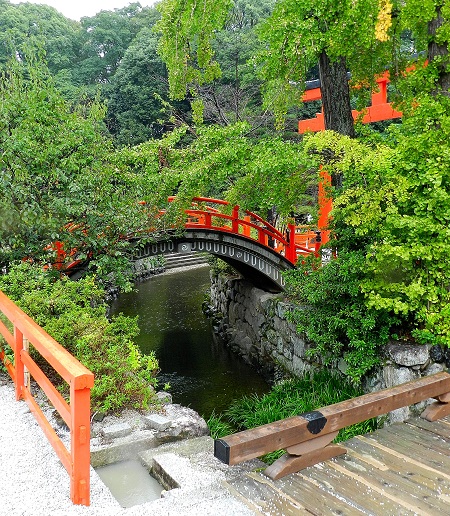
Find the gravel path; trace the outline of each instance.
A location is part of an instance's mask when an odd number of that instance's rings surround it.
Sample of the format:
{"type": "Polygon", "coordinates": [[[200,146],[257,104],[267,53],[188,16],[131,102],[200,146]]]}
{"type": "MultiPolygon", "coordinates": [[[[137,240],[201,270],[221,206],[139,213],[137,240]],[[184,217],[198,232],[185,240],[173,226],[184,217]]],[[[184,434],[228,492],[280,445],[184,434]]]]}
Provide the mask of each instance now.
{"type": "Polygon", "coordinates": [[[184,492],[178,489],[168,492],[165,498],[126,509],[121,507],[102,482],[95,471],[91,467],[91,507],[74,506],[70,499],[69,477],[24,401],[15,402],[13,383],[4,373],[0,372],[0,516],[20,516],[117,515],[137,516],[151,514],[155,516],[246,516],[255,514],[244,505],[230,496],[228,492],[219,486],[211,487],[210,492],[184,492]]]}

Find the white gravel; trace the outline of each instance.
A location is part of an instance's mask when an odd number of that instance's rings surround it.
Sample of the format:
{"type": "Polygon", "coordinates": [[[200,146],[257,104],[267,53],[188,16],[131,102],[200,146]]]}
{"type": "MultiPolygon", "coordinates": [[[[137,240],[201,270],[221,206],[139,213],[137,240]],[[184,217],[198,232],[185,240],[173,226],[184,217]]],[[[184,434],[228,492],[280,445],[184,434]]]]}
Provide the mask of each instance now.
{"type": "Polygon", "coordinates": [[[165,498],[126,509],[121,507],[101,480],[95,471],[91,467],[91,503],[89,507],[73,505],[70,499],[69,476],[24,401],[15,402],[13,383],[5,374],[0,372],[0,516],[20,516],[113,515],[122,515],[135,516],[152,514],[152,516],[245,516],[255,514],[248,507],[230,496],[227,490],[218,485],[211,485],[209,490],[183,492],[180,488],[168,492],[165,498]]]}

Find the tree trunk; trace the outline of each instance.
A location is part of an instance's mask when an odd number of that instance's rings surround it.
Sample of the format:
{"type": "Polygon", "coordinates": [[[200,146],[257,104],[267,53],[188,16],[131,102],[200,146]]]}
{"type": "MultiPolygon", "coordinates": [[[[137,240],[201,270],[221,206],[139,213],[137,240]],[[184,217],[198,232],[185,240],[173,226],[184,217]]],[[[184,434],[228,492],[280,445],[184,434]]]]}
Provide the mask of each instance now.
{"type": "Polygon", "coordinates": [[[351,137],[355,137],[354,122],[352,115],[350,103],[350,92],[348,83],[347,72],[344,57],[332,63],[324,50],[319,56],[319,73],[321,85],[322,105],[323,105],[325,121],[325,128],[329,130],[333,130],[341,134],[351,137]]]}
{"type": "Polygon", "coordinates": [[[441,7],[437,7],[436,12],[436,17],[428,23],[428,33],[430,37],[430,41],[428,45],[428,58],[430,62],[437,57],[442,57],[443,59],[439,66],[439,76],[436,93],[448,95],[450,90],[450,73],[448,70],[450,62],[449,56],[449,52],[447,43],[443,44],[438,44],[436,41],[436,31],[443,25],[444,21],[441,12],[441,7]]]}

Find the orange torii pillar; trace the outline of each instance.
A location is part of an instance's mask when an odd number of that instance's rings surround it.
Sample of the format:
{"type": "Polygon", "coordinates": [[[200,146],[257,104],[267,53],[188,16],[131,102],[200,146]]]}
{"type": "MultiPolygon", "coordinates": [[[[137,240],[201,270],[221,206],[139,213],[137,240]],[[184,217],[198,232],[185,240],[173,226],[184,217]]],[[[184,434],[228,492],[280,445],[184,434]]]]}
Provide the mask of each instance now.
{"type": "MultiPolygon", "coordinates": [[[[389,81],[389,73],[386,71],[382,76],[377,79],[378,91],[372,92],[371,99],[371,106],[366,108],[360,112],[352,109],[352,115],[354,120],[362,114],[362,123],[368,123],[402,117],[402,112],[396,111],[387,100],[387,85],[389,81]]],[[[332,210],[332,199],[329,195],[331,184],[331,177],[328,172],[321,167],[320,172],[318,199],[319,208],[318,229],[320,233],[320,243],[322,245],[328,242],[330,232],[328,228],[331,210],[332,210]]],[[[306,120],[300,120],[298,127],[299,133],[302,134],[308,131],[315,132],[325,130],[324,114],[322,108],[322,112],[317,114],[315,118],[306,120]]],[[[303,102],[307,102],[321,99],[321,92],[320,88],[313,88],[305,91],[302,98],[303,102]]]]}
{"type": "Polygon", "coordinates": [[[321,165],[319,174],[318,197],[319,212],[318,215],[318,230],[320,233],[320,242],[322,246],[329,241],[330,231],[328,228],[329,224],[330,216],[332,209],[332,198],[330,194],[331,184],[331,177],[328,171],[324,170],[321,165]]]}

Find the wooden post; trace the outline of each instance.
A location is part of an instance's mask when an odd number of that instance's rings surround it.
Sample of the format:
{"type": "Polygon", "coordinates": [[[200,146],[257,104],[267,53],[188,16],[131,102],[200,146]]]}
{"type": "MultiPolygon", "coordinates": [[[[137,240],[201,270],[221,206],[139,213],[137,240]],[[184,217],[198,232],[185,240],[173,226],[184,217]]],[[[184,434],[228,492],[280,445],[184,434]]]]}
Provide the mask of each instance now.
{"type": "Polygon", "coordinates": [[[239,234],[239,206],[237,205],[233,207],[233,211],[232,216],[233,217],[232,222],[232,232],[236,234],[239,234]]]}
{"type": "MultiPolygon", "coordinates": [[[[247,237],[250,237],[251,235],[251,229],[249,225],[243,225],[243,235],[247,237]]],[[[247,215],[248,216],[244,216],[244,221],[250,223],[251,221],[251,217],[247,215]]]]}
{"type": "Polygon", "coordinates": [[[15,389],[16,401],[24,398],[23,392],[24,384],[24,365],[21,358],[21,352],[23,348],[24,337],[21,331],[14,325],[14,356],[15,376],[16,380],[15,385],[15,389]]]}
{"type": "Polygon", "coordinates": [[[444,394],[436,396],[435,397],[437,401],[428,405],[424,411],[422,412],[421,417],[431,422],[450,415],[450,392],[444,394]]]}
{"type": "MultiPolygon", "coordinates": [[[[27,367],[24,364],[24,386],[29,389],[31,389],[31,382],[30,373],[27,367]]],[[[24,338],[23,341],[23,348],[28,354],[29,352],[29,343],[28,339],[24,338]]]]}
{"type": "Polygon", "coordinates": [[[77,389],[71,384],[71,403],[70,407],[71,415],[71,447],[72,469],[70,473],[70,489],[71,499],[74,504],[90,505],[90,388],[77,389]]]}
{"type": "Polygon", "coordinates": [[[290,223],[289,225],[288,223],[288,233],[287,231],[288,239],[288,245],[286,249],[286,254],[285,256],[289,261],[295,265],[297,261],[296,245],[295,238],[295,233],[296,229],[294,224],[290,223]]]}
{"type": "Polygon", "coordinates": [[[330,194],[331,186],[331,177],[329,173],[321,167],[319,175],[318,196],[319,212],[318,225],[318,229],[321,233],[321,244],[324,245],[329,241],[329,236],[330,232],[328,228],[329,226],[330,214],[332,210],[332,199],[330,194]]]}

